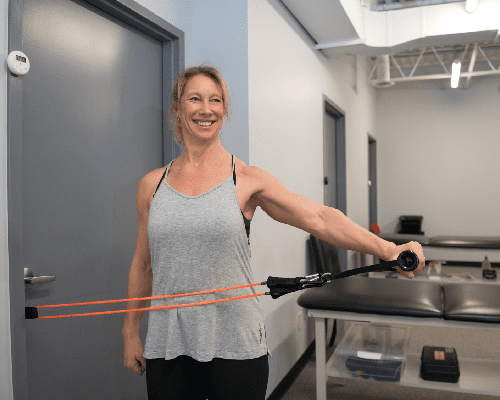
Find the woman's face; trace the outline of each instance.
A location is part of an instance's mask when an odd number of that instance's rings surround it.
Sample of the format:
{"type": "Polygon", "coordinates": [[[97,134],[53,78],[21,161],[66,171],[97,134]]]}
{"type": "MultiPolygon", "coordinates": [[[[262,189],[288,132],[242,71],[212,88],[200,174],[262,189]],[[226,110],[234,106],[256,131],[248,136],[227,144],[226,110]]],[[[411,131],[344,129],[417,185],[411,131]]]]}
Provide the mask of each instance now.
{"type": "Polygon", "coordinates": [[[175,115],[181,119],[182,132],[184,141],[186,141],[186,136],[191,136],[204,142],[216,136],[222,126],[223,120],[224,107],[221,87],[212,79],[204,75],[200,74],[190,78],[185,87],[181,100],[181,104],[175,115]]]}

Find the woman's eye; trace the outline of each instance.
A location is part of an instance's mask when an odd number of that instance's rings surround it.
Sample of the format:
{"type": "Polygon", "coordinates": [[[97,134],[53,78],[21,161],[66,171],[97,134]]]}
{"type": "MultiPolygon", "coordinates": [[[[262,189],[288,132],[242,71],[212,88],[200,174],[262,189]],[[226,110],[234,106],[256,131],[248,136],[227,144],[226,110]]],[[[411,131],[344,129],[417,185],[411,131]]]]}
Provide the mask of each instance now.
{"type": "MultiPolygon", "coordinates": [[[[193,97],[189,98],[189,100],[193,100],[197,101],[195,100],[201,100],[197,97],[193,97]]],[[[218,99],[213,99],[213,101],[220,102],[222,102],[218,99]]]]}

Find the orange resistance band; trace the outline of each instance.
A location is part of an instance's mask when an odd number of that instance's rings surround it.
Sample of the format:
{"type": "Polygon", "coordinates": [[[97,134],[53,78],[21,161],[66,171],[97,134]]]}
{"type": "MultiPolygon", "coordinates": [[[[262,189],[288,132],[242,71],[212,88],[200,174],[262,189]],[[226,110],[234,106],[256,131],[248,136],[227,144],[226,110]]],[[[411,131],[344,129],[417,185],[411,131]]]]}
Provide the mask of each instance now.
{"type": "MultiPolygon", "coordinates": [[[[84,316],[91,315],[109,314],[127,312],[131,312],[149,310],[164,309],[185,307],[201,305],[246,298],[261,296],[265,295],[267,293],[258,293],[260,294],[255,294],[223,299],[201,302],[167,306],[153,307],[138,309],[123,310],[91,313],[64,315],[40,317],[35,319],[65,318],[64,317],[84,316]]],[[[251,284],[232,287],[195,292],[179,294],[139,298],[112,300],[81,303],[51,305],[39,306],[33,308],[41,309],[39,308],[59,307],[80,305],[97,304],[144,300],[165,298],[169,298],[202,294],[248,287],[263,285],[263,283],[254,283],[256,284],[251,284]]]]}

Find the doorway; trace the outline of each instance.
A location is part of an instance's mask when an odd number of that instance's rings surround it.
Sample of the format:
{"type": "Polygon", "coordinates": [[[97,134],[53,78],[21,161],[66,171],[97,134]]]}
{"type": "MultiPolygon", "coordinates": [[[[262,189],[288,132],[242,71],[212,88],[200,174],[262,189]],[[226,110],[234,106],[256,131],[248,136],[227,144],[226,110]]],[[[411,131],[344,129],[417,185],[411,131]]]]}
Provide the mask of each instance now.
{"type": "MultiPolygon", "coordinates": [[[[347,215],[346,204],[346,164],[345,141],[345,113],[332,101],[327,96],[323,95],[324,113],[323,155],[324,173],[324,205],[335,208],[347,215]]],[[[347,250],[339,248],[338,251],[339,261],[342,271],[347,270],[347,250]]]]}
{"type": "Polygon", "coordinates": [[[368,146],[369,152],[368,156],[369,174],[368,180],[369,190],[369,225],[372,233],[373,231],[372,224],[378,223],[377,210],[377,173],[376,150],[376,141],[370,134],[368,137],[368,146]]]}
{"type": "MultiPolygon", "coordinates": [[[[117,314],[41,320],[25,318],[25,307],[126,298],[129,270],[135,247],[138,222],[136,196],[139,181],[147,173],[166,164],[181,153],[166,120],[170,92],[177,77],[184,68],[184,33],[132,0],[10,0],[9,5],[9,51],[20,50],[29,57],[31,68],[26,76],[8,75],[8,143],[9,271],[11,307],[11,342],[13,393],[16,400],[29,400],[67,398],[118,399],[147,398],[145,376],[138,376],[123,366],[123,343],[121,332],[125,313],[117,314]],[[24,275],[25,267],[36,276],[55,275],[56,281],[32,286],[25,292],[24,275]]],[[[123,309],[123,302],[109,306],[90,306],[86,309],[42,309],[39,316],[118,310],[123,309]]],[[[145,341],[147,321],[141,324],[140,337],[145,341]]]]}

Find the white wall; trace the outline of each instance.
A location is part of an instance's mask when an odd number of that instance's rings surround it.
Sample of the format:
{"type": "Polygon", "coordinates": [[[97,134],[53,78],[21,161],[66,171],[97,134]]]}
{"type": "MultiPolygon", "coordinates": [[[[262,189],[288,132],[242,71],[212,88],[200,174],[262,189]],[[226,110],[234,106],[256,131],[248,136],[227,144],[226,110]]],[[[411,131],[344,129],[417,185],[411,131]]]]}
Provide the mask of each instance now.
{"type": "MultiPolygon", "coordinates": [[[[274,1],[250,0],[248,14],[250,150],[250,163],[272,173],[291,191],[323,204],[323,95],[327,96],[346,113],[347,189],[347,216],[360,225],[368,228],[368,133],[375,135],[374,89],[366,85],[364,77],[368,75],[360,58],[348,56],[328,60],[312,49],[312,43],[298,30],[282,8],[274,1]]],[[[252,221],[252,264],[257,282],[271,276],[304,276],[309,263],[305,244],[310,234],[293,227],[275,222],[259,208],[252,221]]],[[[298,333],[298,312],[305,316],[305,310],[298,306],[296,300],[301,293],[297,292],[278,299],[260,298],[266,315],[267,336],[273,356],[270,368],[269,394],[304,352],[313,339],[314,331],[311,319],[298,333]]]]}
{"type": "Polygon", "coordinates": [[[386,90],[377,90],[376,99],[378,142],[378,155],[379,221],[382,232],[395,232],[400,215],[420,215],[424,216],[422,229],[428,237],[442,235],[500,236],[500,156],[500,80],[497,75],[492,77],[473,78],[468,89],[451,89],[448,81],[430,81],[413,84],[396,85],[386,90]]]}
{"type": "MultiPolygon", "coordinates": [[[[425,81],[414,83],[396,84],[392,88],[376,90],[375,98],[378,159],[378,219],[382,232],[392,233],[396,232],[400,215],[420,215],[424,216],[422,229],[426,236],[451,235],[480,236],[500,236],[500,213],[499,209],[500,187],[500,79],[496,77],[473,78],[468,89],[451,89],[449,80],[425,81]]],[[[412,326],[409,353],[420,354],[423,345],[455,347],[459,357],[492,360],[500,360],[500,349],[496,344],[498,335],[492,330],[439,328],[412,326]]],[[[447,259],[482,261],[487,250],[460,251],[459,258],[450,257],[455,252],[449,249],[447,259]]],[[[425,253],[428,259],[433,254],[445,253],[430,249],[425,253]]]]}

